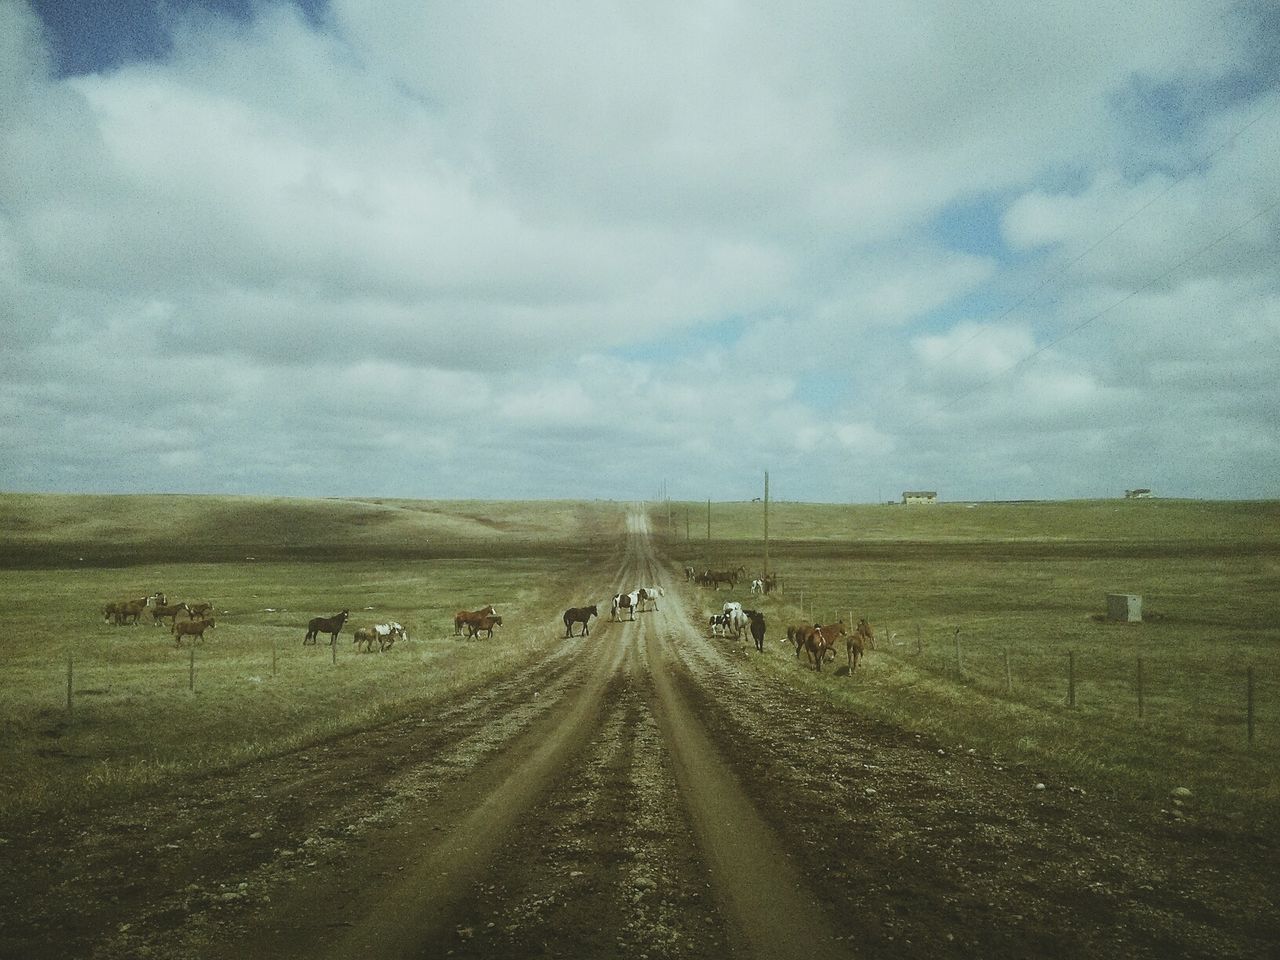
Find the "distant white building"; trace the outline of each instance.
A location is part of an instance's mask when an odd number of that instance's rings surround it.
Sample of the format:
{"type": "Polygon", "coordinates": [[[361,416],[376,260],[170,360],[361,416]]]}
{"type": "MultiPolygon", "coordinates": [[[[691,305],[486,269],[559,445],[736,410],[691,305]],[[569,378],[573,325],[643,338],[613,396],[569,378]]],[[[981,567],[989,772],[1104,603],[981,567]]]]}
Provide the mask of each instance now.
{"type": "Polygon", "coordinates": [[[1139,489],[1125,490],[1125,498],[1130,499],[1151,498],[1153,495],[1151,490],[1146,488],[1137,488],[1139,489]]]}
{"type": "Polygon", "coordinates": [[[937,502],[937,491],[904,491],[902,495],[902,504],[933,504],[937,502]]]}

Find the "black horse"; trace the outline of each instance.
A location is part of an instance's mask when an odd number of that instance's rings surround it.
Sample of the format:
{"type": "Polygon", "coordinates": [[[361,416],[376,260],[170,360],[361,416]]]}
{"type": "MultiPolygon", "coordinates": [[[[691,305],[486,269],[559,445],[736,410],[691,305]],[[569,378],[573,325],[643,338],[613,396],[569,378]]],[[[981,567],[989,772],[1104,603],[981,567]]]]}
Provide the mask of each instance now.
{"type": "Polygon", "coordinates": [[[583,624],[582,636],[589,635],[589,620],[591,616],[598,616],[597,604],[588,607],[570,608],[564,612],[563,618],[566,629],[566,638],[572,636],[572,626],[576,621],[583,624]]]}
{"type": "Polygon", "coordinates": [[[338,635],[349,616],[349,610],[343,609],[340,613],[328,618],[317,617],[311,620],[303,644],[316,644],[318,633],[327,633],[331,635],[331,645],[335,644],[338,635]]]}

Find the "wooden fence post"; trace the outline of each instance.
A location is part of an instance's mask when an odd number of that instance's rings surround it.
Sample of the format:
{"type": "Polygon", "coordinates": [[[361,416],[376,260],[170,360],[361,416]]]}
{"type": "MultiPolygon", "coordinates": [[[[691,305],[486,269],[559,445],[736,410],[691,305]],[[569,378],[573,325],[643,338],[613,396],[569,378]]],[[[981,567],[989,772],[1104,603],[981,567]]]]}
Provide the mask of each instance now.
{"type": "Polygon", "coordinates": [[[1143,660],[1140,655],[1137,659],[1137,692],[1138,714],[1140,719],[1144,717],[1144,683],[1143,660]]]}
{"type": "Polygon", "coordinates": [[[1068,690],[1068,703],[1073,709],[1076,705],[1074,659],[1074,650],[1068,652],[1068,679],[1069,683],[1068,690]]]}
{"type": "Polygon", "coordinates": [[[1247,670],[1247,739],[1249,744],[1252,745],[1254,738],[1254,672],[1251,665],[1247,670]]]}

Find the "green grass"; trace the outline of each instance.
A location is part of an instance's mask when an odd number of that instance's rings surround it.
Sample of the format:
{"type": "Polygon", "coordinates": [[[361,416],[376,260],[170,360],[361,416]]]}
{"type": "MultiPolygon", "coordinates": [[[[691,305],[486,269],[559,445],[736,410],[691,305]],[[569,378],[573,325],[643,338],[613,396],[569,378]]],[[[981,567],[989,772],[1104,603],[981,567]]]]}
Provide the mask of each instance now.
{"type": "MultiPolygon", "coordinates": [[[[357,733],[375,721],[497,676],[556,640],[559,630],[548,628],[574,579],[614,554],[625,526],[619,504],[305,500],[205,497],[79,497],[0,495],[0,600],[7,612],[0,650],[0,779],[8,817],[98,801],[330,736],[357,733]],[[188,690],[190,660],[159,627],[108,627],[98,614],[103,602],[159,590],[176,599],[209,599],[218,609],[218,627],[197,651],[196,691],[188,690]],[[414,639],[384,655],[356,655],[344,633],[335,667],[325,646],[302,649],[306,620],[347,607],[356,623],[397,618],[414,639]],[[508,623],[493,643],[453,640],[452,612],[494,601],[508,623]],[[66,716],[66,655],[74,660],[74,715],[66,716]]],[[[771,638],[774,656],[750,661],[758,669],[949,745],[998,753],[1037,776],[1162,803],[1173,786],[1190,785],[1210,810],[1274,822],[1280,805],[1280,632],[1280,504],[1212,503],[1158,500],[922,507],[771,504],[770,563],[782,575],[783,593],[761,601],[775,639],[791,620],[868,616],[882,641],[853,679],[804,670],[771,638]],[[1147,623],[1128,625],[1101,622],[1108,591],[1143,594],[1147,623]],[[1245,669],[1255,672],[1255,741],[1245,739],[1245,669]],[[1145,717],[1137,718],[1137,656],[1145,661],[1145,717]],[[1075,651],[1076,707],[1067,705],[1067,656],[1075,651]],[[954,628],[959,627],[964,670],[956,670],[954,628]],[[1006,650],[1013,684],[1005,689],[1006,650]]],[[[712,504],[714,541],[705,540],[705,504],[689,504],[692,539],[685,539],[681,504],[652,507],[662,548],[679,564],[761,569],[762,504],[712,504]]],[[[731,594],[702,592],[708,610],[731,594]]]]}
{"type": "MultiPolygon", "coordinates": [[[[91,552],[104,531],[137,544],[136,562],[126,566],[39,567],[0,571],[0,600],[6,611],[6,629],[0,636],[0,787],[6,795],[3,819],[100,802],[337,735],[357,735],[372,724],[504,674],[559,640],[556,616],[573,583],[616,551],[623,513],[616,504],[496,504],[488,516],[483,505],[454,503],[393,508],[396,529],[428,529],[446,548],[442,557],[419,559],[380,556],[375,542],[364,559],[327,561],[154,562],[175,520],[201,543],[211,543],[225,509],[236,539],[269,556],[283,525],[290,526],[296,543],[334,542],[356,548],[365,533],[346,502],[286,502],[276,516],[270,506],[220,498],[174,498],[173,510],[149,497],[122,504],[95,498],[51,498],[32,509],[27,539],[91,552]],[[195,649],[195,690],[190,690],[190,650],[176,648],[166,627],[105,625],[100,612],[104,601],[159,591],[174,599],[207,599],[215,605],[217,625],[195,649]],[[392,619],[405,624],[411,639],[382,654],[357,653],[350,642],[353,626],[392,619]],[[505,621],[492,640],[464,641],[453,636],[453,613],[495,602],[505,621]],[[345,608],[352,621],[339,638],[336,665],[325,637],[318,646],[301,646],[308,619],[345,608]],[[67,657],[73,664],[73,711],[67,715],[67,657]],[[262,513],[255,527],[241,527],[247,506],[262,513]],[[500,532],[481,537],[471,529],[476,525],[500,532]]],[[[0,496],[0,514],[20,515],[13,498],[0,496]]]]}
{"type": "Polygon", "coordinates": [[[339,560],[418,559],[555,552],[564,544],[596,546],[621,532],[623,512],[615,503],[562,501],[501,502],[370,499],[307,500],[282,498],[169,495],[93,496],[0,493],[0,568],[58,567],[75,569],[160,563],[288,560],[318,562],[339,560]]]}
{"type": "MultiPolygon", "coordinates": [[[[955,747],[993,751],[1084,787],[1122,790],[1158,804],[1173,786],[1189,785],[1208,807],[1225,814],[1276,817],[1280,805],[1280,628],[1280,525],[1276,503],[1204,503],[1185,501],[1096,502],[1087,503],[854,507],[784,504],[770,506],[770,566],[782,576],[784,592],[758,604],[770,615],[771,637],[781,636],[787,622],[868,616],[882,641],[853,679],[804,671],[786,656],[757,661],[757,666],[873,716],[933,736],[955,747]],[[1142,594],[1146,623],[1125,625],[1102,620],[1109,591],[1142,594]],[[1246,669],[1253,667],[1255,686],[1255,738],[1251,746],[1246,733],[1246,669]],[[1138,719],[1137,658],[1144,659],[1144,717],[1138,719]],[[1075,655],[1075,708],[1068,705],[1068,657],[1075,655]],[[959,627],[960,666],[954,640],[959,627]]],[[[668,547],[679,561],[762,568],[762,505],[713,505],[713,518],[724,517],[719,540],[704,540],[685,541],[680,523],[668,547]]],[[[728,597],[724,591],[703,599],[708,608],[728,597]]]]}

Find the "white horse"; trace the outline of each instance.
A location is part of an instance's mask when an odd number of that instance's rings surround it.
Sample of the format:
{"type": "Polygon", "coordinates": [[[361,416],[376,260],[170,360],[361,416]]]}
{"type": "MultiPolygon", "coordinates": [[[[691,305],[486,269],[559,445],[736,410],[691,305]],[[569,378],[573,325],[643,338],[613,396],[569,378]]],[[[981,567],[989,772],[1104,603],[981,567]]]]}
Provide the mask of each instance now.
{"type": "Polygon", "coordinates": [[[660,587],[646,587],[638,589],[638,601],[639,609],[643,610],[643,606],[646,601],[652,604],[652,609],[658,609],[657,602],[657,598],[665,596],[665,589],[660,587]]]}
{"type": "Polygon", "coordinates": [[[764,583],[762,579],[756,578],[751,581],[750,592],[754,595],[762,594],[764,591],[764,583]]]}
{"type": "Polygon", "coordinates": [[[408,641],[409,637],[404,627],[399,622],[392,621],[374,625],[373,629],[382,647],[388,647],[398,639],[408,641]]]}

